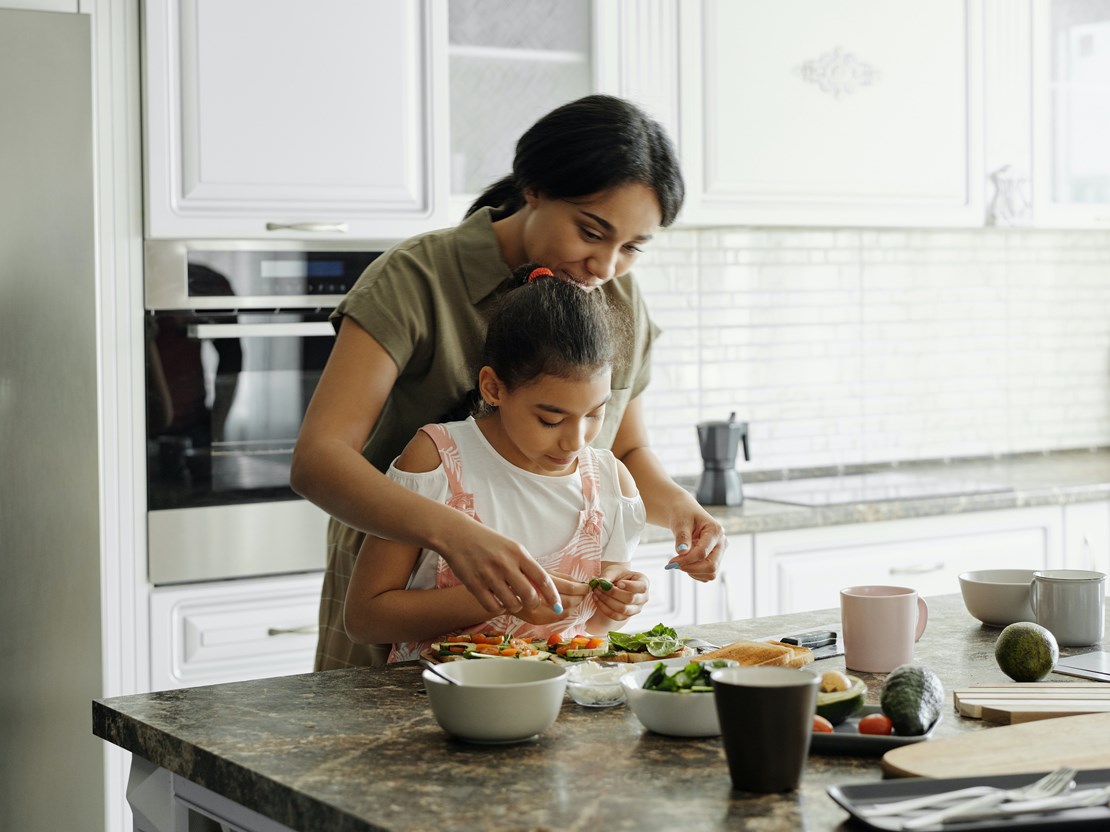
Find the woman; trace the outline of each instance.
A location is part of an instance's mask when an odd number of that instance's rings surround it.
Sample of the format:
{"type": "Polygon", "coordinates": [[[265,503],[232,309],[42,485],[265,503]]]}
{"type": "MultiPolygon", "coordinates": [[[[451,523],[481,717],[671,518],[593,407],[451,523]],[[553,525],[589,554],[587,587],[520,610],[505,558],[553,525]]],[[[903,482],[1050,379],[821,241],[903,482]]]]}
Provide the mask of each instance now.
{"type": "Polygon", "coordinates": [[[605,293],[610,304],[625,308],[633,320],[632,342],[613,368],[611,396],[595,446],[610,449],[632,474],[646,506],[648,522],[671,529],[678,554],[669,565],[701,581],[713,580],[727,541],[720,524],[667,475],[648,445],[640,395],[648,383],[650,346],[657,334],[629,270],[657,230],[674,222],[685,192],[673,148],[661,127],[628,102],[608,96],[590,96],[558,108],[539,120],[518,141],[512,174],[483,192],[458,227],[422,235],[397,245],[374,262],[336,309],[339,336],[310,405],[294,452],[291,487],[329,513],[328,561],[321,603],[316,669],[381,663],[385,655],[348,640],[343,626],[343,600],[364,532],[437,551],[491,616],[535,605],[538,596],[555,608],[582,591],[578,585],[546,574],[524,547],[445,505],[420,496],[387,479],[384,472],[419,428],[456,408],[471,387],[489,318],[499,296],[509,289],[512,270],[528,262],[542,262],[560,278],[605,293]]]}

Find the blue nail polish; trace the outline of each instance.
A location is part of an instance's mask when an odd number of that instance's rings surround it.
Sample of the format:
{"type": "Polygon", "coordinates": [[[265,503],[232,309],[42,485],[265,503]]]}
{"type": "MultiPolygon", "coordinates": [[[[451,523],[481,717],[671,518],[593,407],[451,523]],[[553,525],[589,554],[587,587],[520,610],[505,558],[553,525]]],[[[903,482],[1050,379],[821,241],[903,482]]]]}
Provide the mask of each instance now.
{"type": "Polygon", "coordinates": [[[684,543],[677,546],[675,551],[680,554],[681,554],[689,550],[689,545],[684,543]]]}
{"type": "Polygon", "coordinates": [[[665,570],[671,570],[679,568],[679,564],[676,562],[670,562],[665,566],[665,570]]]}
{"type": "Polygon", "coordinates": [[[562,614],[564,609],[562,603],[556,603],[553,607],[554,612],[557,614],[562,614]]]}

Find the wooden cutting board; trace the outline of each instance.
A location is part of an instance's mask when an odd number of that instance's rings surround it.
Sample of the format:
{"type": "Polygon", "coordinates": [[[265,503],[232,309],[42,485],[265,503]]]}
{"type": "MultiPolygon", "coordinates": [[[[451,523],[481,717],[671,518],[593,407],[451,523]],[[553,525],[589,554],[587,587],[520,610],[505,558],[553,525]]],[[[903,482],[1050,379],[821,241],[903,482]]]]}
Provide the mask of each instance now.
{"type": "Polygon", "coordinates": [[[899,747],[888,751],[882,758],[882,768],[889,776],[962,777],[1047,771],[1060,765],[1070,765],[1080,770],[1110,768],[1110,712],[1070,716],[1015,725],[991,727],[949,738],[928,740],[899,747]]]}
{"type": "Polygon", "coordinates": [[[1001,724],[1012,724],[1071,715],[1110,712],[1110,683],[1061,683],[1039,682],[979,686],[954,690],[953,697],[955,708],[963,716],[1001,724]]]}

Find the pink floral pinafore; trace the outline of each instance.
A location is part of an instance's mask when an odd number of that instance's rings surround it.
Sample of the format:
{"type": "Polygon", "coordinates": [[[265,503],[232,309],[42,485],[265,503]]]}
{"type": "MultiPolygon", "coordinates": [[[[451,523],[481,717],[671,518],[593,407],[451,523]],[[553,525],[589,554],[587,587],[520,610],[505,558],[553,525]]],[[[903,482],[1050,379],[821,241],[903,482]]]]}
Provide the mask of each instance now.
{"type": "MultiPolygon", "coordinates": [[[[599,463],[595,450],[587,445],[579,452],[578,463],[585,507],[580,513],[576,529],[569,542],[560,550],[536,559],[545,569],[554,570],[586,582],[600,574],[602,555],[601,537],[603,516],[599,496],[599,463]]],[[[504,632],[515,627],[515,636],[530,639],[545,639],[553,633],[575,634],[583,631],[583,626],[597,612],[591,596],[587,596],[575,616],[547,625],[532,625],[506,613],[478,625],[466,628],[466,632],[504,632]]],[[[436,444],[450,489],[447,505],[464,512],[481,523],[475,511],[473,494],[465,491],[462,485],[462,468],[458,447],[444,425],[430,424],[421,428],[436,444]]],[[[415,659],[434,642],[430,640],[394,644],[387,661],[394,662],[415,659]]],[[[438,556],[436,588],[455,586],[461,583],[443,558],[438,556]]],[[[456,633],[448,633],[434,640],[438,641],[456,633]]]]}

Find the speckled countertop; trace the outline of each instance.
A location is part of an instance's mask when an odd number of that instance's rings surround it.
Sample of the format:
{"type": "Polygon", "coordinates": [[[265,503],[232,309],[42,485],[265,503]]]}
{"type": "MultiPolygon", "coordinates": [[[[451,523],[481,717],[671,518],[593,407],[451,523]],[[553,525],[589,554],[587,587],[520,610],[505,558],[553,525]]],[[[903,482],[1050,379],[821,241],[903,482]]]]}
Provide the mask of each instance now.
{"type": "MultiPolygon", "coordinates": [[[[922,498],[893,499],[817,507],[799,506],[748,498],[738,507],[712,506],[707,508],[720,519],[728,534],[735,535],[824,526],[893,520],[980,511],[1110,500],[1110,448],[909,463],[784,471],[740,473],[745,486],[785,479],[791,480],[886,472],[950,480],[998,483],[1009,490],[922,498]]],[[[650,525],[645,532],[644,543],[667,539],[667,531],[650,525]]],[[[697,476],[675,478],[690,490],[696,489],[697,476]]]]}
{"type": "MultiPolygon", "coordinates": [[[[449,739],[432,718],[415,664],[383,669],[353,669],[120,697],[93,702],[94,734],[292,828],[336,832],[379,830],[592,830],[689,829],[810,830],[847,829],[848,815],[825,794],[829,785],[878,781],[882,776],[878,758],[812,755],[797,793],[763,796],[732,792],[720,739],[674,739],[648,733],[627,708],[587,709],[567,699],[555,726],[536,739],[516,746],[478,747],[449,739]]],[[[947,691],[970,684],[1007,682],[992,658],[998,630],[982,626],[965,611],[959,595],[930,597],[929,626],[917,646],[916,659],[937,671],[947,691]]],[[[826,610],[682,629],[720,643],[818,627],[838,620],[838,610],[826,610]]],[[[949,707],[933,738],[985,729],[981,722],[958,717],[949,707]]],[[[869,702],[877,702],[884,675],[858,674],[869,684],[869,702]]],[[[814,669],[843,669],[843,657],[817,662],[814,669]]],[[[1078,681],[1069,677],[1052,675],[1053,681],[1078,681]]]]}

